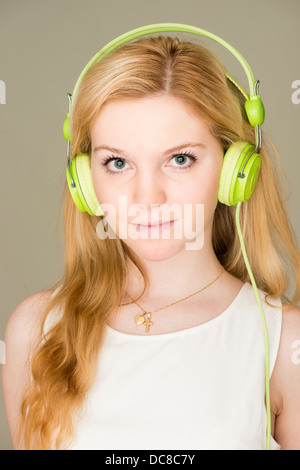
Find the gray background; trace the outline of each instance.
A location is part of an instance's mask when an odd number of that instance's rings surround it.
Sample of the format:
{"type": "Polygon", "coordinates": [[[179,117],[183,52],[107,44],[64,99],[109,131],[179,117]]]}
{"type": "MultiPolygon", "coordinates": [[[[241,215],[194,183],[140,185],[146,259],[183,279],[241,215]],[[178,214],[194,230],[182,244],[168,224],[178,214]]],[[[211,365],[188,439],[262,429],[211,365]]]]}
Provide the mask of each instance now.
{"type": "MultiPolygon", "coordinates": [[[[53,0],[49,1],[27,0],[0,0],[0,79],[6,83],[6,104],[0,106],[1,182],[1,266],[2,306],[0,320],[0,340],[4,338],[5,325],[10,314],[21,300],[33,293],[50,287],[62,273],[63,261],[61,222],[61,199],[66,167],[66,143],[62,134],[62,126],[67,110],[67,92],[71,92],[81,71],[92,56],[104,45],[116,37],[134,28],[160,22],[178,22],[200,27],[218,35],[237,48],[246,58],[253,70],[255,77],[261,81],[260,91],[266,108],[264,131],[268,133],[279,151],[288,183],[288,203],[289,216],[298,240],[300,239],[299,202],[300,193],[299,182],[300,167],[298,142],[300,117],[300,106],[292,103],[292,82],[300,79],[299,55],[300,33],[300,0],[150,0],[53,0]]],[[[248,90],[247,82],[240,64],[221,46],[203,38],[204,43],[219,55],[232,75],[248,90]]],[[[12,450],[4,409],[2,395],[0,395],[0,449],[12,450]]],[[[195,36],[180,34],[182,38],[193,39],[195,36]]]]}

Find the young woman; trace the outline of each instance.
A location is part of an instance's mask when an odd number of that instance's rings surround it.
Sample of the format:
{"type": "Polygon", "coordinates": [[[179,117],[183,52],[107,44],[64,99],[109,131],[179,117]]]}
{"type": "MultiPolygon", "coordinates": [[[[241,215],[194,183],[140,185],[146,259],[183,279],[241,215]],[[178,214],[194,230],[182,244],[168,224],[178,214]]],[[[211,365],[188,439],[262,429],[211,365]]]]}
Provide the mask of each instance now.
{"type": "MultiPolygon", "coordinates": [[[[264,368],[265,346],[259,310],[242,253],[235,222],[235,208],[218,201],[218,189],[224,154],[230,145],[239,140],[255,143],[255,133],[244,111],[245,97],[228,78],[222,65],[212,53],[200,45],[160,35],[140,39],[122,46],[91,67],[83,79],[73,104],[71,119],[72,155],[89,155],[94,190],[105,217],[77,210],[66,184],[64,208],[65,268],[62,278],[49,290],[33,294],[20,303],[10,317],[5,336],[7,363],[2,369],[3,388],[8,421],[14,447],[22,449],[265,449],[266,419],[264,368]],[[123,197],[127,205],[119,205],[123,197]],[[160,212],[163,206],[171,211],[160,212]]],[[[252,197],[241,206],[241,224],[249,261],[257,284],[267,320],[269,339],[272,449],[300,449],[300,369],[298,352],[300,336],[300,257],[285,206],[286,198],[281,165],[274,146],[263,132],[260,173],[252,197]],[[284,294],[290,286],[295,287],[294,298],[288,299],[284,294]]]]}

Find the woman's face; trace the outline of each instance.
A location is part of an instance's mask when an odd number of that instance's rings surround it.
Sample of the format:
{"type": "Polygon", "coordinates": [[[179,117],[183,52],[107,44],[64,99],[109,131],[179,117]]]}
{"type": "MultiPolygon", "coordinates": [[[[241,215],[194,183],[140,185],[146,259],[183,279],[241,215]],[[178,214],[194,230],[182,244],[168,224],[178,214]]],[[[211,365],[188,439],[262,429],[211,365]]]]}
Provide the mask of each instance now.
{"type": "Polygon", "coordinates": [[[187,104],[181,99],[167,95],[162,96],[111,101],[105,104],[91,126],[91,140],[92,144],[91,163],[93,184],[99,202],[106,216],[106,220],[120,238],[142,258],[155,261],[166,259],[185,249],[202,249],[204,243],[211,242],[211,230],[214,212],[217,204],[217,192],[223,157],[223,150],[219,141],[212,136],[205,120],[195,117],[187,104]],[[162,221],[164,225],[156,225],[162,221]]]}

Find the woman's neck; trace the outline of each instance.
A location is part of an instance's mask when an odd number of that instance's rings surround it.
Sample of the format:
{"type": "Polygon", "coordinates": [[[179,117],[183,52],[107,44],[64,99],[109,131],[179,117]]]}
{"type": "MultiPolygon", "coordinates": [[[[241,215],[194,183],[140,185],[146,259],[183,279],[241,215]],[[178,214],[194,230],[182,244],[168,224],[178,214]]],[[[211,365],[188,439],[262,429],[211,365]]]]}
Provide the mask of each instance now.
{"type": "MultiPolygon", "coordinates": [[[[177,255],[169,259],[160,261],[142,260],[149,278],[149,289],[145,291],[140,300],[144,302],[150,303],[153,309],[153,304],[160,303],[165,300],[167,301],[187,296],[205,287],[214,281],[221,273],[224,268],[218,260],[213,250],[202,250],[197,252],[191,251],[181,252],[177,255]]],[[[126,304],[131,298],[136,299],[142,292],[144,285],[142,277],[136,267],[131,264],[128,270],[128,275],[126,287],[126,292],[130,298],[126,297],[126,304]]]]}

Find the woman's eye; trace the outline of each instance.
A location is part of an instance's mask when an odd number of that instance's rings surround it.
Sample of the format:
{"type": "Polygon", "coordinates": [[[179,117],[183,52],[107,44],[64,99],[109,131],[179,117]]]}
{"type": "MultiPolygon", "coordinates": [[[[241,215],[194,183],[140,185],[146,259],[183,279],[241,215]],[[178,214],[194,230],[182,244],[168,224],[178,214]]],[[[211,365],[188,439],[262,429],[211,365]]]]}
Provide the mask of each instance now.
{"type": "Polygon", "coordinates": [[[117,170],[123,170],[125,166],[125,161],[119,158],[114,158],[109,161],[112,162],[112,167],[117,170]]]}
{"type": "Polygon", "coordinates": [[[105,170],[110,174],[114,174],[123,173],[123,171],[119,171],[119,170],[123,170],[125,165],[125,160],[122,159],[117,157],[111,157],[104,159],[101,163],[105,168],[105,170]],[[111,162],[112,164],[110,167],[108,166],[111,162]]]}
{"type": "MultiPolygon", "coordinates": [[[[183,170],[190,169],[197,160],[196,156],[192,154],[187,152],[176,154],[171,157],[170,161],[175,161],[175,165],[168,165],[175,169],[183,170]]],[[[126,166],[126,161],[119,157],[109,157],[101,161],[101,164],[105,167],[105,171],[110,174],[114,175],[119,174],[123,174],[125,170],[126,166]]]]}
{"type": "Polygon", "coordinates": [[[184,154],[178,154],[174,156],[173,156],[171,160],[174,160],[176,163],[175,167],[176,166],[182,167],[182,169],[186,169],[191,167],[196,160],[196,158],[194,155],[188,154],[182,153],[184,154]],[[188,162],[190,161],[191,163],[188,162]]]}

